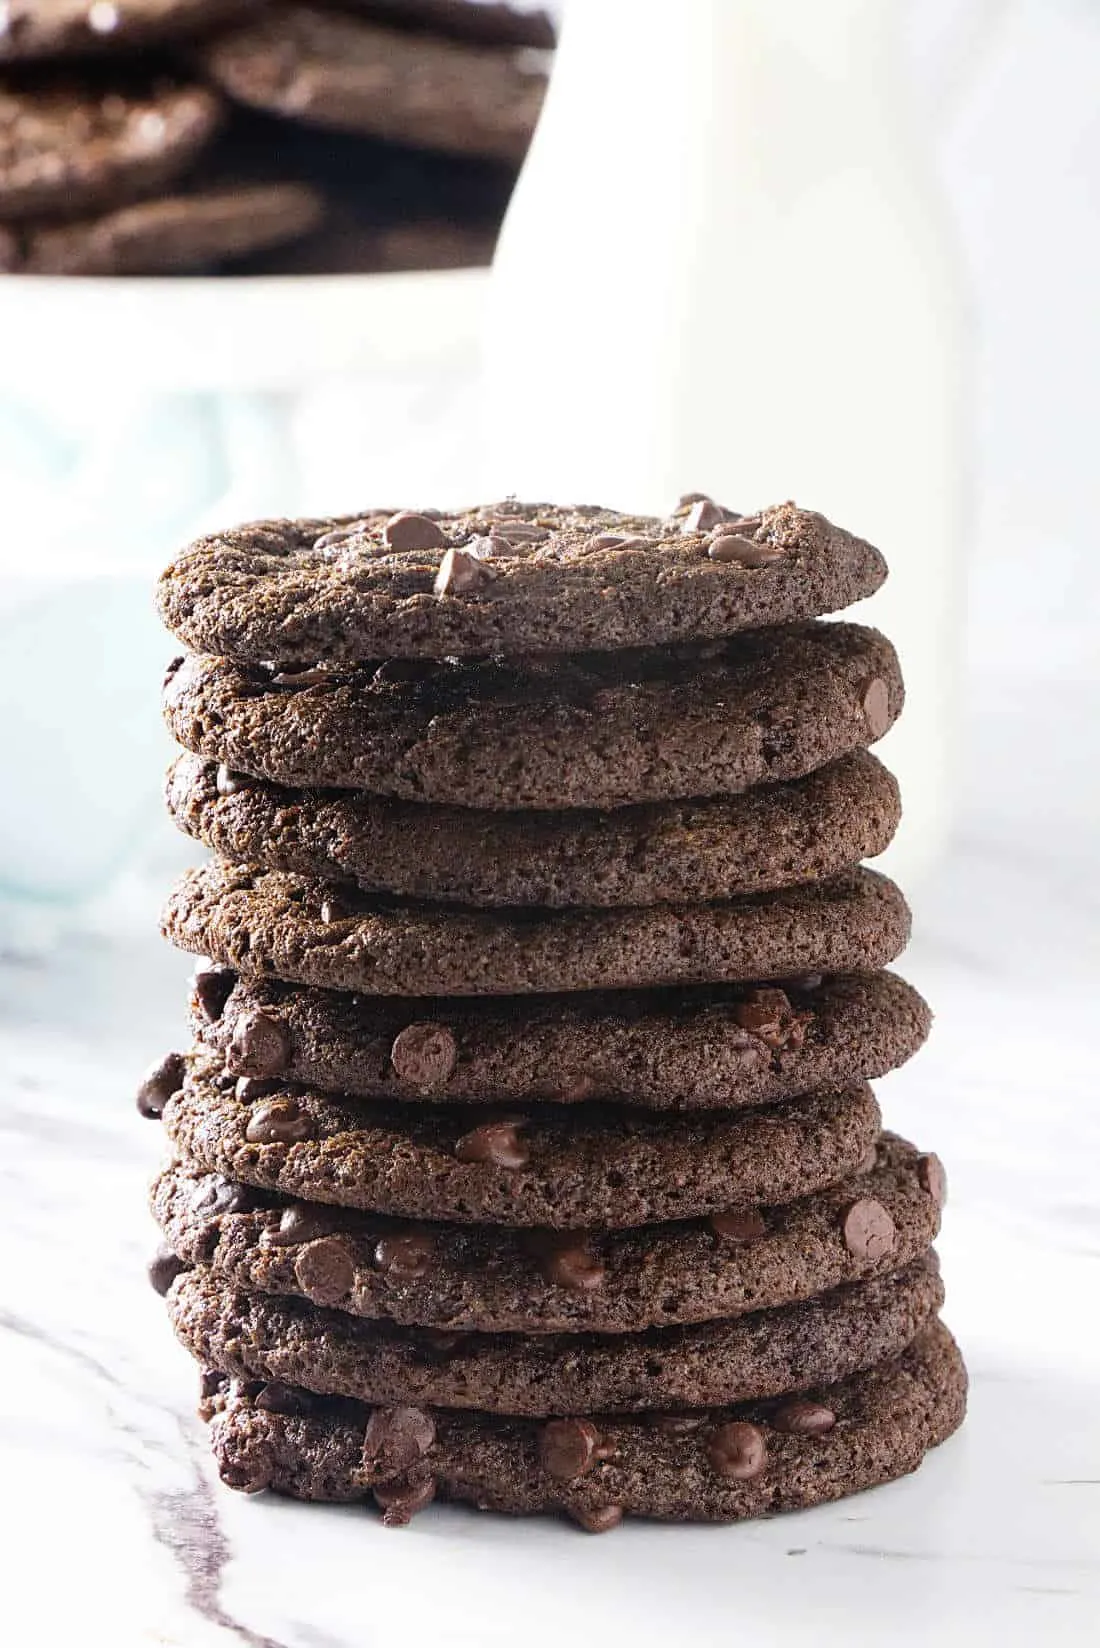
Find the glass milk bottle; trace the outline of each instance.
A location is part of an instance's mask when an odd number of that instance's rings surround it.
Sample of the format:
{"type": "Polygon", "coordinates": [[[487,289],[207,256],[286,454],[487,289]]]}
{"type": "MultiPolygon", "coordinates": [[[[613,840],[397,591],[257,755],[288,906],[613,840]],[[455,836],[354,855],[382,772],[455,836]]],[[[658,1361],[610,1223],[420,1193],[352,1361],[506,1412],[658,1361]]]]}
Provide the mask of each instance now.
{"type": "Polygon", "coordinates": [[[685,490],[703,490],[743,512],[792,497],[879,544],[892,564],[888,588],[854,615],[887,630],[899,648],[910,694],[906,713],[882,748],[902,782],[907,820],[885,864],[905,879],[933,859],[946,834],[962,598],[967,333],[949,231],[925,155],[910,126],[896,0],[676,0],[676,5],[578,0],[568,9],[545,114],[506,223],[490,290],[485,392],[487,490],[665,512],[685,490]]]}

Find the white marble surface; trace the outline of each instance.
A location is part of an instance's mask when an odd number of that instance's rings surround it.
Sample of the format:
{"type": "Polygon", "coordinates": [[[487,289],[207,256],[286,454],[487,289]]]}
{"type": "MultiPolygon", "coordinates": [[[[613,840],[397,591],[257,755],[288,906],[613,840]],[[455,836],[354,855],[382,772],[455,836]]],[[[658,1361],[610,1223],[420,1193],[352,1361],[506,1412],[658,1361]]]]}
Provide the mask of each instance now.
{"type": "Polygon", "coordinates": [[[742,1529],[661,1529],[635,1523],[599,1540],[547,1521],[519,1524],[434,1507],[404,1533],[385,1532],[372,1514],[239,1498],[216,1485],[193,1408],[194,1377],[141,1273],[153,1237],[144,1209],[144,1181],[158,1153],[157,1129],[132,1110],[134,1074],[179,1036],[183,964],[150,940],[131,949],[88,942],[51,963],[9,957],[0,968],[1,1247],[0,1360],[5,1639],[22,1648],[77,1642],[342,1648],[575,1644],[860,1643],[1096,1643],[1100,1613],[1100,1243],[1097,1019],[1096,730],[1100,718],[1087,579],[1072,599],[1046,585],[1045,645],[1021,649],[1000,566],[975,595],[1003,619],[972,648],[977,668],[960,838],[950,860],[918,896],[917,934],[906,968],[939,1011],[935,1036],[920,1059],[880,1087],[889,1121],[946,1157],[953,1186],[942,1248],[949,1293],[947,1316],[965,1346],[974,1379],[969,1424],[912,1479],[831,1508],[742,1529]]]}

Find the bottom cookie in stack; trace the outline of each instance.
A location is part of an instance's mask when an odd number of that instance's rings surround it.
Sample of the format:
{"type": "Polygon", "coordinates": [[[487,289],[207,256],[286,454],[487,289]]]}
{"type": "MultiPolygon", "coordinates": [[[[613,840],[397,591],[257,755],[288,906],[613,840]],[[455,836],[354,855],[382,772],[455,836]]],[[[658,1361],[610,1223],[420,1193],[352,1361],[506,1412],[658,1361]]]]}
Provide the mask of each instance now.
{"type": "Polygon", "coordinates": [[[575,1232],[404,1221],[285,1197],[182,1161],[169,1164],[154,1186],[153,1206],[172,1255],[163,1274],[176,1333],[204,1369],[203,1399],[222,1476],[233,1487],[336,1500],[375,1497],[389,1523],[405,1522],[436,1495],[515,1513],[559,1509],[594,1531],[614,1526],[625,1512],[671,1519],[730,1520],[837,1497],[905,1473],[961,1422],[966,1376],[949,1335],[935,1322],[943,1291],[933,1250],[944,1180],[937,1159],[883,1134],[862,1162],[794,1202],[737,1208],[675,1223],[575,1232]]]}

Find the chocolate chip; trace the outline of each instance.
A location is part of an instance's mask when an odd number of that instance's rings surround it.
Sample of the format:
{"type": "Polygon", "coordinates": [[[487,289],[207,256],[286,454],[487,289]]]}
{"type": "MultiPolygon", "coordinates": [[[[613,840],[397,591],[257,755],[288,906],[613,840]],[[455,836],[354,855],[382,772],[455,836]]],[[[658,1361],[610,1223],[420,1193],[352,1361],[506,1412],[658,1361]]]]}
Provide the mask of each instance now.
{"type": "Polygon", "coordinates": [[[336,546],[345,544],[348,540],[367,534],[370,530],[371,523],[366,520],[360,520],[333,529],[319,537],[312,546],[314,551],[323,551],[336,546]]]}
{"type": "Polygon", "coordinates": [[[229,1376],[219,1370],[204,1370],[200,1378],[200,1396],[202,1400],[206,1401],[223,1394],[227,1391],[230,1383],[229,1376]]]}
{"type": "Polygon", "coordinates": [[[280,671],[272,677],[272,684],[278,687],[285,687],[295,689],[302,689],[315,685],[331,682],[335,678],[332,670],[320,665],[304,666],[296,669],[280,671]]]}
{"type": "Polygon", "coordinates": [[[671,513],[674,518],[686,514],[693,505],[706,501],[711,501],[708,495],[697,491],[685,493],[681,495],[675,508],[671,513]]]}
{"type": "Polygon", "coordinates": [[[459,1139],[455,1147],[456,1158],[465,1163],[487,1164],[512,1170],[525,1166],[530,1158],[530,1151],[520,1136],[519,1130],[524,1126],[524,1122],[496,1121],[478,1127],[459,1139]]]}
{"type": "Polygon", "coordinates": [[[434,591],[437,596],[450,595],[462,595],[474,592],[492,582],[496,575],[488,562],[469,550],[452,548],[446,552],[434,583],[434,591]]]}
{"type": "Polygon", "coordinates": [[[250,1494],[258,1493],[269,1488],[274,1475],[274,1463],[266,1445],[250,1444],[247,1452],[232,1459],[222,1459],[218,1461],[219,1476],[224,1485],[234,1490],[250,1494]]]}
{"type": "Polygon", "coordinates": [[[200,1180],[192,1197],[191,1210],[204,1218],[249,1211],[255,1204],[255,1195],[252,1190],[219,1174],[211,1174],[200,1180]]]}
{"type": "Polygon", "coordinates": [[[605,1271],[603,1263],[581,1242],[551,1241],[542,1254],[542,1266],[546,1281],[573,1291],[594,1291],[603,1285],[605,1271]]]}
{"type": "Polygon", "coordinates": [[[166,668],[162,684],[166,689],[174,677],[185,661],[185,655],[178,655],[171,660],[166,668]]]}
{"type": "Polygon", "coordinates": [[[707,1456],[712,1468],[720,1477],[738,1480],[749,1480],[759,1475],[765,1467],[767,1451],[763,1434],[755,1425],[745,1422],[733,1422],[721,1426],[713,1432],[707,1447],[707,1456]]]}
{"type": "Polygon", "coordinates": [[[586,1531],[592,1533],[602,1533],[612,1530],[622,1522],[624,1513],[621,1507],[610,1505],[592,1508],[568,1507],[570,1516],[586,1531]]]}
{"type": "Polygon", "coordinates": [[[893,1219],[883,1204],[871,1199],[862,1199],[851,1205],[846,1212],[843,1223],[844,1241],[854,1257],[875,1261],[887,1255],[894,1246],[896,1233],[893,1219]]]}
{"type": "Polygon", "coordinates": [[[751,991],[733,1006],[732,1015],[737,1025],[761,1041],[773,1051],[800,1047],[805,1039],[805,1026],[808,1021],[808,1015],[796,1013],[783,989],[768,987],[751,991]]]}
{"type": "Polygon", "coordinates": [[[600,1434],[595,1426],[587,1419],[566,1418],[549,1421],[542,1429],[539,1441],[539,1456],[542,1467],[551,1476],[562,1481],[571,1481],[581,1477],[591,1470],[596,1462],[600,1434]]]}
{"type": "Polygon", "coordinates": [[[407,1525],[414,1515],[426,1508],[434,1500],[436,1489],[435,1480],[429,1477],[406,1483],[377,1484],[372,1491],[376,1502],[383,1511],[383,1525],[389,1527],[399,1527],[407,1525]]]}
{"type": "Polygon", "coordinates": [[[590,541],[589,547],[595,549],[609,550],[646,548],[651,546],[652,541],[640,535],[628,535],[612,533],[602,533],[590,541]]]}
{"type": "Polygon", "coordinates": [[[492,522],[490,528],[491,536],[504,538],[510,546],[517,544],[543,542],[550,534],[550,529],[539,524],[511,518],[503,518],[492,522]]]}
{"type": "Polygon", "coordinates": [[[386,1236],[378,1241],[374,1251],[374,1261],[383,1275],[401,1281],[418,1279],[430,1269],[435,1256],[435,1239],[425,1232],[410,1231],[386,1236]]]}
{"type": "Polygon", "coordinates": [[[254,1398],[254,1405],[262,1410],[286,1416],[298,1416],[308,1411],[309,1405],[308,1396],[290,1386],[278,1381],[266,1382],[254,1398]]]}
{"type": "Polygon", "coordinates": [[[724,534],[713,539],[708,548],[708,557],[715,562],[735,564],[747,569],[759,569],[785,559],[785,552],[777,546],[764,541],[758,542],[738,535],[724,534]]]}
{"type": "Polygon", "coordinates": [[[223,762],[217,770],[215,785],[218,794],[227,797],[235,794],[247,787],[249,781],[247,776],[232,770],[223,762]]]}
{"type": "Polygon", "coordinates": [[[425,1021],[407,1025],[397,1036],[391,1046],[390,1057],[395,1073],[400,1080],[422,1091],[438,1091],[444,1087],[454,1070],[457,1058],[457,1047],[453,1034],[444,1026],[425,1021]]]}
{"type": "Polygon", "coordinates": [[[887,683],[882,678],[874,677],[864,686],[861,697],[861,706],[872,738],[877,740],[885,734],[890,725],[890,698],[887,683]]]}
{"type": "Polygon", "coordinates": [[[283,1021],[259,1010],[252,1010],[242,1015],[235,1025],[227,1056],[227,1065],[233,1074],[264,1078],[278,1075],[286,1070],[290,1061],[291,1045],[289,1034],[283,1021]]]}
{"type": "Polygon", "coordinates": [[[155,1291],[162,1296],[166,1295],[175,1279],[189,1268],[187,1264],[177,1256],[173,1249],[166,1245],[160,1245],[147,1266],[148,1279],[155,1291]]]}
{"type": "Polygon", "coordinates": [[[365,1429],[363,1449],[363,1464],[382,1482],[404,1475],[427,1455],[434,1443],[436,1432],[435,1424],[430,1414],[414,1406],[375,1408],[365,1429]]]}
{"type": "Polygon", "coordinates": [[[185,1061],[182,1054],[173,1051],[149,1068],[137,1092],[136,1101],[139,1114],[150,1119],[160,1119],[166,1102],[182,1088],[185,1070],[185,1061]]]}
{"type": "Polygon", "coordinates": [[[330,1235],[332,1219],[337,1216],[330,1210],[299,1203],[285,1208],[282,1213],[277,1228],[265,1232],[265,1239],[271,1246],[292,1246],[315,1240],[319,1237],[330,1235]]]}
{"type": "Polygon", "coordinates": [[[285,1097],[262,1102],[253,1110],[245,1129],[245,1137],[248,1142],[259,1144],[289,1144],[309,1138],[313,1132],[312,1120],[295,1098],[285,1097]]]}
{"type": "Polygon", "coordinates": [[[280,1083],[276,1080],[253,1077],[241,1077],[236,1082],[234,1091],[237,1099],[242,1102],[251,1104],[260,1098],[265,1097],[279,1089],[280,1083]]]}
{"type": "Polygon", "coordinates": [[[704,1421],[700,1414],[680,1413],[682,1414],[662,1414],[654,1416],[650,1421],[652,1428],[662,1434],[677,1436],[691,1434],[700,1428],[704,1421]]]}
{"type": "Polygon", "coordinates": [[[439,525],[427,516],[410,511],[401,511],[388,518],[383,530],[383,542],[388,549],[400,552],[426,551],[445,547],[447,540],[439,525]]]}
{"type": "Polygon", "coordinates": [[[232,970],[218,963],[208,962],[199,965],[192,977],[191,987],[194,1000],[204,1017],[211,1023],[219,1022],[237,978],[232,970]]]}
{"type": "Polygon", "coordinates": [[[932,1197],[938,1207],[943,1207],[947,1199],[947,1178],[945,1169],[939,1157],[932,1152],[921,1156],[918,1161],[917,1168],[918,1180],[923,1190],[932,1197]]]}
{"type": "Polygon", "coordinates": [[[683,522],[681,530],[685,533],[705,532],[725,521],[727,517],[726,511],[711,499],[704,496],[697,499],[691,506],[683,522]]]}
{"type": "Polygon", "coordinates": [[[336,1235],[328,1235],[308,1243],[295,1258],[294,1269],[297,1281],[311,1301],[320,1305],[331,1305],[346,1297],[354,1283],[356,1271],[355,1263],[343,1239],[336,1235]]]}
{"type": "Polygon", "coordinates": [[[814,1437],[824,1435],[833,1429],[836,1423],[836,1415],[831,1409],[806,1399],[796,1398],[782,1404],[773,1414],[770,1422],[773,1429],[786,1434],[814,1437]]]}
{"type": "Polygon", "coordinates": [[[767,1235],[767,1226],[759,1211],[750,1209],[724,1211],[711,1215],[708,1222],[714,1234],[723,1242],[734,1244],[749,1243],[767,1235]]]}

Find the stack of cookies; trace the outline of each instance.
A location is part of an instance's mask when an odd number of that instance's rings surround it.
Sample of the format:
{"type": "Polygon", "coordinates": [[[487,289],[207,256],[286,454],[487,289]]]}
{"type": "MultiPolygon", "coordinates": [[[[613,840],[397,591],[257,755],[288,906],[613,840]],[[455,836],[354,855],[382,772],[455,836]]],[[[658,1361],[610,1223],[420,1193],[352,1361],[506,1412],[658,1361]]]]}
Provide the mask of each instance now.
{"type": "Polygon", "coordinates": [[[0,273],[110,275],[200,272],[366,272],[485,264],[540,109],[555,31],[545,10],[520,0],[188,0],[0,0],[0,273]]]}
{"type": "Polygon", "coordinates": [[[229,1486],[335,1501],[372,1498],[397,1525],[437,1497],[505,1512],[560,1511],[596,1532],[628,1515],[726,1521],[830,1500],[907,1473],[963,1419],[966,1371],[938,1314],[943,1292],[933,1249],[945,1184],[938,1158],[883,1130],[869,1083],[914,1054],[930,1024],[924,1001],[887,967],[906,943],[910,916],[897,886],[859,863],[886,847],[900,818],[896,783],[869,751],[903,707],[897,656],[876,630],[820,618],[872,593],[887,570],[873,547],[792,504],[744,517],[694,495],[663,520],[533,504],[252,525],[198,542],[163,574],[160,611],[191,652],[170,666],[164,706],[182,753],[167,781],[171,816],[217,856],[178,885],[164,914],[166,936],[201,959],[191,995],[192,1051],[167,1057],[141,1088],[140,1108],[163,1119],[171,1155],[152,1192],[166,1244],[153,1267],[178,1336],[202,1368],[202,1401],[220,1471],[229,1486]]]}

